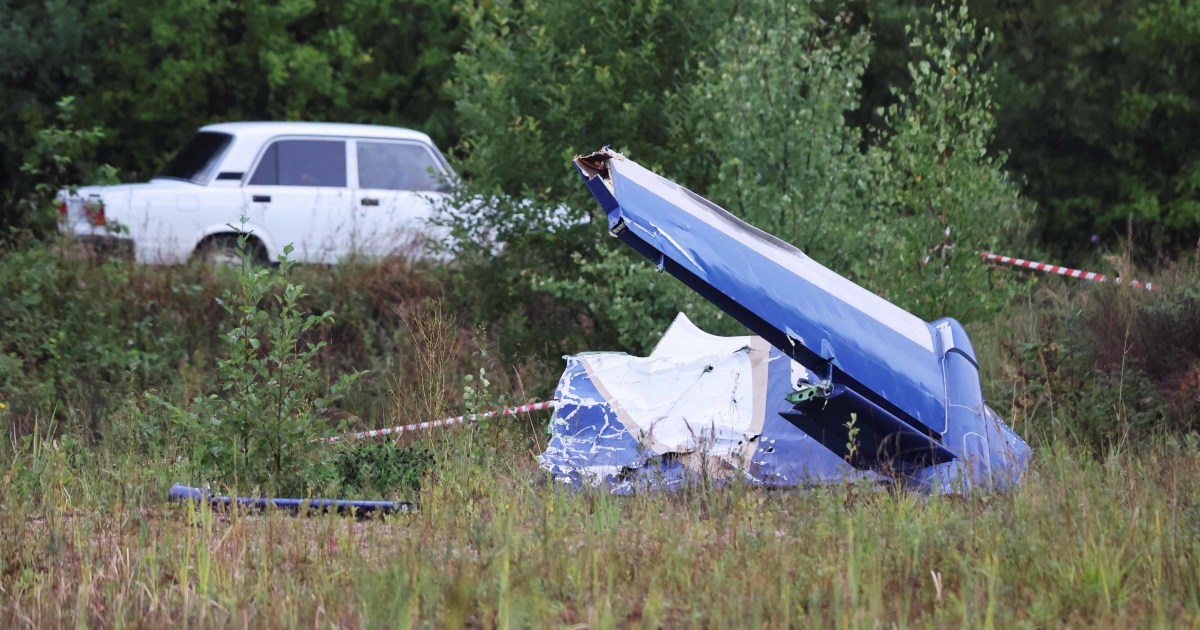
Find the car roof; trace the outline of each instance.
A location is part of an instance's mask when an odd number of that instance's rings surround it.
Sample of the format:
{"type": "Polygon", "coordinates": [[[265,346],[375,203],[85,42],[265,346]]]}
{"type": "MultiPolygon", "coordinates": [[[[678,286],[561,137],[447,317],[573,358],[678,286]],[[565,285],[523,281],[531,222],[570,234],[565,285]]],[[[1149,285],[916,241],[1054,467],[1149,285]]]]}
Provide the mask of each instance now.
{"type": "Polygon", "coordinates": [[[298,122],[248,121],[211,124],[201,127],[200,131],[227,133],[239,137],[271,137],[285,135],[359,137],[424,141],[428,143],[432,143],[429,137],[421,132],[405,128],[377,125],[317,122],[298,122]]]}

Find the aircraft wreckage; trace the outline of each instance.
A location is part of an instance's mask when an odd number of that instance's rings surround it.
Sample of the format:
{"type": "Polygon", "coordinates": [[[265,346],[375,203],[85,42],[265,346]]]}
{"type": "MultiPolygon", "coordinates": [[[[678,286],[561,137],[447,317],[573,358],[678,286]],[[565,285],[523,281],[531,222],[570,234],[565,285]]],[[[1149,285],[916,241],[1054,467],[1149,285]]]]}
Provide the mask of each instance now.
{"type": "Polygon", "coordinates": [[[608,217],[609,232],[746,326],[755,336],[720,337],[704,333],[680,315],[648,358],[616,353],[588,353],[569,357],[555,396],[559,402],[551,423],[552,437],[539,462],[556,479],[572,486],[597,485],[619,492],[676,487],[702,477],[784,487],[846,481],[896,483],[934,493],[999,490],[1018,483],[1032,451],[983,401],[976,356],[963,326],[949,317],[928,323],[823,266],[793,246],[742,221],[710,201],[646,169],[610,149],[575,158],[574,164],[608,217]]]}

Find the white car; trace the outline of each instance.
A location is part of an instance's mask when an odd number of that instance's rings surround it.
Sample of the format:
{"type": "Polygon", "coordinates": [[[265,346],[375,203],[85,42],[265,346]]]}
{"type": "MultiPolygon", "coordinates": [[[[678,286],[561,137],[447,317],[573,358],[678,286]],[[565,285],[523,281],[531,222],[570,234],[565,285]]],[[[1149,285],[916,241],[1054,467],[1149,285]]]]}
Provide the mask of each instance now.
{"type": "Polygon", "coordinates": [[[148,183],[88,187],[59,192],[60,229],[88,242],[130,248],[140,263],[179,264],[198,254],[224,260],[234,256],[238,228],[251,233],[247,248],[260,261],[274,260],[289,243],[295,248],[290,258],[299,262],[334,263],[350,255],[427,257],[427,243],[445,236],[445,230],[428,223],[456,175],[427,135],[407,129],[370,125],[286,122],[238,122],[203,126],[186,146],[148,183]]]}

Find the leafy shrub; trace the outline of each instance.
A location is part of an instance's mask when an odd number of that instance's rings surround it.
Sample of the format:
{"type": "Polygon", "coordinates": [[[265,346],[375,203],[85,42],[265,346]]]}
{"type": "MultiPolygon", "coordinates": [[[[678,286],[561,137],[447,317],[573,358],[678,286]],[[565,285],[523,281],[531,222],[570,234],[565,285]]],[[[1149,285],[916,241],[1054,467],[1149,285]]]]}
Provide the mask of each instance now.
{"type": "MultiPolygon", "coordinates": [[[[70,439],[88,446],[93,442],[151,461],[193,453],[193,435],[176,422],[181,412],[201,411],[188,403],[198,396],[230,406],[240,404],[223,385],[249,382],[260,390],[258,404],[267,405],[262,383],[218,360],[231,358],[229,331],[244,326],[242,272],[196,265],[178,267],[142,266],[127,261],[98,259],[66,242],[24,241],[0,251],[0,261],[7,273],[0,275],[0,403],[0,426],[17,441],[30,434],[40,420],[44,439],[70,439]],[[164,414],[163,400],[176,405],[164,414]]],[[[283,279],[264,269],[247,270],[269,285],[257,308],[275,325],[287,284],[303,287],[294,306],[298,318],[336,310],[338,319],[324,318],[300,335],[299,354],[311,340],[318,350],[307,358],[310,369],[302,381],[324,400],[325,411],[311,410],[323,429],[343,422],[356,428],[374,428],[391,416],[407,422],[455,415],[463,406],[463,374],[486,366],[486,377],[504,391],[514,391],[513,382],[528,382],[536,395],[546,396],[559,366],[501,365],[492,356],[484,365],[471,356],[472,349],[489,339],[476,338],[437,297],[443,286],[430,269],[391,260],[372,265],[356,263],[331,267],[288,267],[283,279]],[[344,375],[354,375],[364,368],[371,370],[336,402],[323,394],[344,375]]],[[[310,476],[316,481],[339,482],[341,450],[333,449],[328,466],[318,464],[310,476]]],[[[272,346],[263,331],[258,359],[272,346]]],[[[210,405],[208,419],[224,418],[224,411],[210,405]]],[[[208,427],[211,445],[220,441],[218,427],[208,427]]],[[[192,474],[214,475],[215,467],[203,472],[193,468],[192,474]]],[[[239,471],[239,483],[250,484],[243,471],[239,471]]],[[[233,447],[233,439],[217,446],[233,447]]]]}
{"type": "Polygon", "coordinates": [[[845,116],[858,105],[870,42],[865,31],[854,29],[848,14],[828,22],[819,18],[815,6],[803,3],[776,5],[768,3],[737,17],[717,46],[717,64],[701,74],[702,81],[693,87],[691,108],[697,137],[721,167],[709,195],[749,222],[799,246],[817,260],[928,320],[949,315],[964,321],[991,319],[1021,288],[1021,282],[995,282],[974,252],[1022,242],[1032,220],[1031,206],[1020,199],[1018,186],[1003,172],[1004,158],[988,149],[994,134],[992,69],[985,61],[992,34],[978,29],[963,6],[942,6],[932,11],[933,24],[910,26],[909,83],[892,87],[897,103],[882,112],[886,127],[874,130],[872,144],[863,152],[863,131],[849,125],[845,116]]]}
{"type": "Polygon", "coordinates": [[[337,450],[333,460],[337,477],[343,491],[356,492],[372,497],[406,496],[414,497],[421,488],[421,477],[433,463],[433,457],[428,449],[415,446],[401,446],[395,441],[378,442],[360,442],[349,444],[337,450]]]}
{"type": "MultiPolygon", "coordinates": [[[[196,476],[242,487],[260,486],[274,493],[303,494],[320,485],[334,480],[333,451],[321,440],[333,433],[324,416],[362,373],[346,373],[327,389],[313,361],[325,343],[305,340],[318,326],[334,317],[330,310],[320,314],[305,313],[299,303],[305,295],[303,286],[291,283],[287,277],[292,267],[289,244],[280,258],[277,271],[252,265],[246,256],[237,271],[238,292],[227,290],[220,302],[234,324],[222,336],[226,356],[217,361],[218,392],[196,397],[187,408],[164,401],[180,434],[189,443],[191,468],[196,476]],[[266,301],[274,301],[277,310],[266,307],[266,301]]],[[[246,234],[239,237],[239,249],[245,249],[246,234]]]]}
{"type": "MultiPolygon", "coordinates": [[[[1010,404],[1011,419],[1023,433],[1043,440],[1065,438],[1096,453],[1145,442],[1159,432],[1181,437],[1200,432],[1200,296],[1200,269],[1191,264],[1180,264],[1152,291],[1115,283],[1096,284],[1067,280],[1045,280],[1026,302],[1014,304],[1008,317],[998,320],[990,334],[978,336],[985,346],[999,341],[999,356],[994,359],[1000,373],[984,377],[990,401],[1010,404]]],[[[1127,257],[1111,257],[1110,262],[1126,278],[1134,276],[1127,257]]]]}
{"type": "Polygon", "coordinates": [[[113,406],[130,393],[163,386],[177,376],[181,365],[204,368],[220,313],[204,296],[212,292],[212,278],[192,269],[150,269],[119,260],[99,260],[62,242],[33,242],[0,249],[0,296],[0,394],[10,402],[10,421],[28,429],[34,417],[56,420],[59,427],[72,432],[81,429],[96,435],[104,429],[104,419],[113,406]]]}
{"type": "Polygon", "coordinates": [[[620,350],[636,352],[651,349],[678,312],[685,312],[700,327],[715,334],[745,334],[745,328],[675,278],[662,272],[623,246],[619,249],[609,246],[585,253],[576,251],[571,258],[575,274],[563,276],[546,271],[534,273],[534,287],[549,294],[557,301],[580,305],[586,315],[582,328],[583,348],[620,350]]]}
{"type": "Polygon", "coordinates": [[[94,163],[91,159],[97,147],[106,137],[104,129],[98,126],[80,128],[77,124],[75,97],[67,96],[57,101],[52,121],[33,132],[33,142],[26,151],[19,173],[34,182],[28,195],[16,200],[15,208],[23,218],[18,225],[46,233],[52,229],[57,215],[52,203],[58,190],[73,187],[80,183],[93,184],[109,184],[117,182],[117,171],[112,165],[94,163]]]}
{"type": "MultiPolygon", "coordinates": [[[[674,137],[674,94],[687,83],[734,4],[726,0],[689,0],[683,3],[602,3],[589,6],[582,18],[577,3],[557,1],[522,4],[484,3],[464,11],[469,36],[456,60],[453,84],[463,139],[459,147],[469,188],[463,191],[463,203],[449,204],[462,210],[444,218],[456,228],[460,269],[451,288],[453,301],[475,321],[506,331],[500,350],[504,356],[550,358],[598,339],[610,340],[620,316],[588,294],[581,279],[575,288],[565,285],[578,277],[576,254],[594,262],[618,246],[604,234],[601,222],[583,223],[596,213],[595,204],[569,163],[574,154],[588,152],[610,143],[646,164],[684,167],[691,154],[674,137]],[[508,243],[501,256],[485,245],[488,237],[508,243]],[[579,224],[573,229],[551,229],[565,218],[579,224]]],[[[616,270],[621,277],[633,267],[626,256],[621,267],[616,270]]],[[[620,281],[603,277],[599,291],[620,281]]],[[[627,331],[630,338],[648,335],[648,330],[627,331]]]]}
{"type": "Polygon", "coordinates": [[[877,201],[875,175],[879,170],[860,149],[861,132],[847,124],[845,114],[857,106],[870,43],[868,35],[845,19],[829,22],[819,18],[812,3],[764,3],[737,14],[716,45],[715,64],[703,67],[698,80],[689,91],[687,121],[698,147],[712,156],[714,177],[703,192],[746,221],[800,247],[827,265],[844,268],[856,258],[853,230],[877,201]]]}
{"type": "Polygon", "coordinates": [[[1014,276],[993,277],[976,257],[977,252],[1016,247],[1025,242],[1032,224],[1033,205],[1021,199],[1019,186],[1004,170],[1006,156],[990,149],[995,134],[994,67],[987,61],[993,33],[979,29],[964,5],[943,4],[932,11],[932,25],[917,24],[908,30],[914,55],[908,66],[912,86],[894,92],[899,102],[885,110],[886,134],[876,151],[883,154],[878,186],[886,193],[871,218],[869,238],[860,241],[855,273],[872,279],[867,285],[926,319],[949,315],[964,321],[991,319],[1024,289],[1019,282],[1006,281],[1014,276]]]}

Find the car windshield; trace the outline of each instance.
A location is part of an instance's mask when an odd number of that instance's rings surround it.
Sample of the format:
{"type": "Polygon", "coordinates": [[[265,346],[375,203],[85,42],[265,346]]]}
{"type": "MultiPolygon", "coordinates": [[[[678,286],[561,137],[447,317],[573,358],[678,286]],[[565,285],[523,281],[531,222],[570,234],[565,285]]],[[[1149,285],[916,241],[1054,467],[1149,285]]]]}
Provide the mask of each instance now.
{"type": "Polygon", "coordinates": [[[217,167],[224,152],[231,142],[233,136],[223,133],[201,131],[197,133],[167,165],[160,173],[158,177],[188,181],[199,184],[206,184],[217,167]]]}

